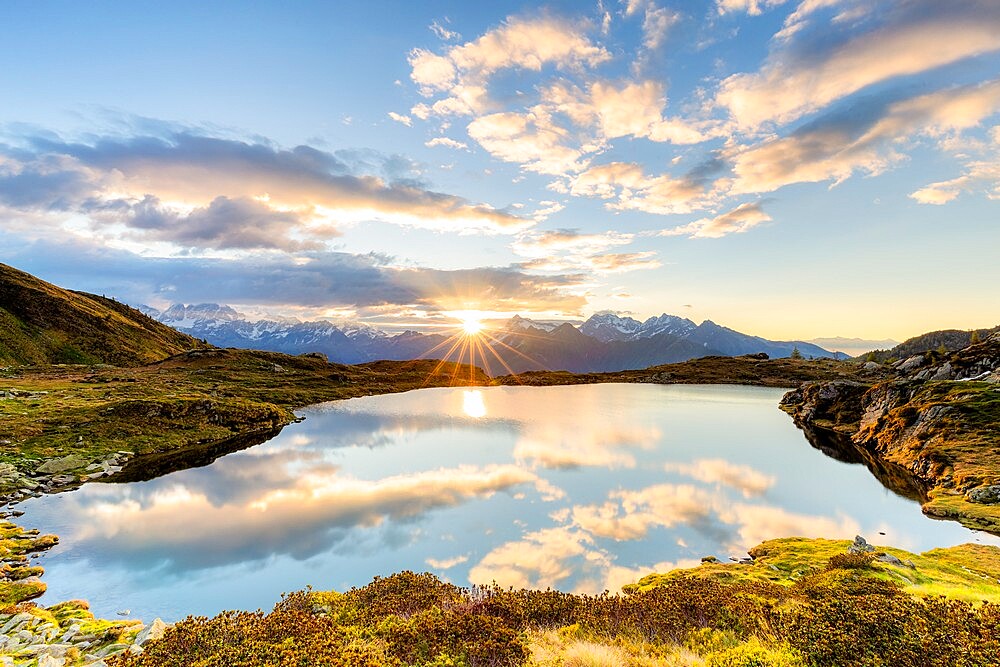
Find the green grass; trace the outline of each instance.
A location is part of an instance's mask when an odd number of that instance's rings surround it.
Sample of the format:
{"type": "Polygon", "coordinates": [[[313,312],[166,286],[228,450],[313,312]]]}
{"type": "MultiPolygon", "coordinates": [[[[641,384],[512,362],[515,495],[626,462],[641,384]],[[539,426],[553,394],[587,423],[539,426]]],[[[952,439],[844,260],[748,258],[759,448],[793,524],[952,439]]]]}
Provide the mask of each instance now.
{"type": "MultiPolygon", "coordinates": [[[[888,546],[876,546],[877,551],[889,554],[904,562],[911,561],[915,567],[898,566],[876,561],[860,572],[863,576],[897,583],[909,594],[924,596],[943,596],[949,599],[1000,603],[1000,549],[986,545],[965,544],[916,554],[888,546]]],[[[781,538],[764,542],[750,551],[755,558],[753,564],[721,563],[706,563],[695,568],[648,575],[632,586],[630,590],[649,590],[670,581],[686,577],[707,578],[725,583],[768,582],[789,587],[807,576],[827,572],[827,564],[833,557],[846,552],[852,542],[845,540],[794,538],[781,538]]]]}

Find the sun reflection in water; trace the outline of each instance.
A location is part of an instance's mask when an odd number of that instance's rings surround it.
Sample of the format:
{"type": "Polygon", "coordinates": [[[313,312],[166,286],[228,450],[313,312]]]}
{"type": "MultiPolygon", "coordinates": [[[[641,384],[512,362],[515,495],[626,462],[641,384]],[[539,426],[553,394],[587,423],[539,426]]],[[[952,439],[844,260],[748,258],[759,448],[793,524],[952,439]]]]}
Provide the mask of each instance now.
{"type": "Polygon", "coordinates": [[[487,413],[485,404],[483,398],[482,392],[478,390],[467,390],[463,392],[463,411],[470,417],[478,419],[484,417],[487,413]]]}

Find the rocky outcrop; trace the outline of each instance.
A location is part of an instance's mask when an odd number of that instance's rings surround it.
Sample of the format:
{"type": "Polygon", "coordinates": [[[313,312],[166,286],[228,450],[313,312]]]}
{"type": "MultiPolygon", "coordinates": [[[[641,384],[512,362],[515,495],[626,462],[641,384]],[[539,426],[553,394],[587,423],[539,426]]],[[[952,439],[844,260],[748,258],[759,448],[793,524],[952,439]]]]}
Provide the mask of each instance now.
{"type": "Polygon", "coordinates": [[[954,353],[928,352],[895,362],[892,367],[895,378],[873,384],[845,381],[807,383],[785,395],[781,404],[815,447],[839,459],[863,462],[888,488],[921,501],[925,514],[958,520],[968,525],[1000,534],[1000,343],[1000,333],[986,340],[954,353]]]}

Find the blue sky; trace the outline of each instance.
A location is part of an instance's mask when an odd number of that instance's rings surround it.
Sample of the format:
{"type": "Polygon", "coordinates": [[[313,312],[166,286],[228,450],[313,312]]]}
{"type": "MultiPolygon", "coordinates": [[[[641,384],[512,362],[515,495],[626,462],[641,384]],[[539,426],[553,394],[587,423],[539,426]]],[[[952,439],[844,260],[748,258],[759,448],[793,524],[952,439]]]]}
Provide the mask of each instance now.
{"type": "Polygon", "coordinates": [[[642,318],[669,311],[777,339],[840,335],[903,338],[931,329],[990,326],[1000,322],[1000,224],[1000,5],[993,1],[720,0],[702,3],[631,0],[599,3],[112,3],[4,2],[0,10],[0,259],[60,284],[146,303],[221,301],[257,312],[426,326],[447,321],[454,311],[574,318],[609,309],[642,318]]]}

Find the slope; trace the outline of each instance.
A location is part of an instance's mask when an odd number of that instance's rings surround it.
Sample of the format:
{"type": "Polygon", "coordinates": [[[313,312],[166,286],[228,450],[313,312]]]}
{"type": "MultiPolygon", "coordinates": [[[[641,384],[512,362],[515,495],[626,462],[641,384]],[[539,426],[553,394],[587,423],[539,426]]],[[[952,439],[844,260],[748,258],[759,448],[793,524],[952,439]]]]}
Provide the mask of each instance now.
{"type": "Polygon", "coordinates": [[[7,265],[0,264],[0,365],[32,365],[65,363],[131,366],[152,362],[191,348],[203,346],[195,339],[158,322],[127,306],[103,297],[63,289],[7,265]]]}

